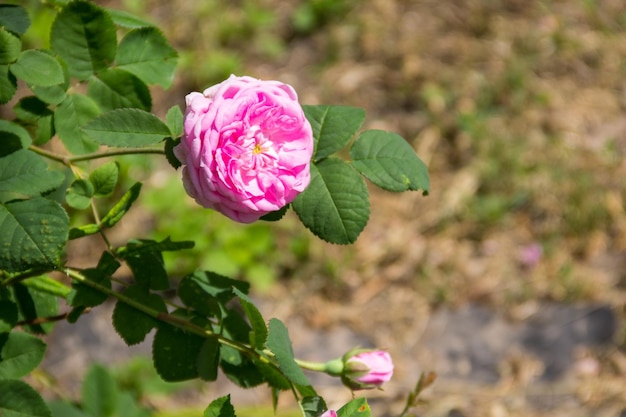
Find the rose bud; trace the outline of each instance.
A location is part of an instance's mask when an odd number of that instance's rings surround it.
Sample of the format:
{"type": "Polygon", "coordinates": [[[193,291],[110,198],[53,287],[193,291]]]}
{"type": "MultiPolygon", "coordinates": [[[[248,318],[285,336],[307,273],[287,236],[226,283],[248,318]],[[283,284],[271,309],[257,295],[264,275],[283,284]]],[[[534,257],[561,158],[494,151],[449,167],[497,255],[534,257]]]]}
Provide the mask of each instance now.
{"type": "Polygon", "coordinates": [[[389,381],[393,374],[394,366],[390,355],[388,352],[380,350],[367,350],[359,349],[348,353],[344,357],[344,367],[342,375],[342,382],[347,386],[353,390],[378,388],[384,383],[389,381]]]}
{"type": "Polygon", "coordinates": [[[277,81],[264,81],[245,76],[241,77],[231,75],[228,79],[201,92],[192,92],[186,96],[186,108],[184,120],[184,133],[179,144],[174,149],[174,153],[183,166],[182,174],[185,191],[202,206],[214,209],[238,222],[249,223],[292,202],[298,194],[306,188],[310,180],[310,166],[314,145],[311,125],[306,118],[293,87],[277,81]]]}
{"type": "Polygon", "coordinates": [[[337,417],[337,414],[335,410],[327,410],[327,411],[323,413],[320,417],[337,417]]]}

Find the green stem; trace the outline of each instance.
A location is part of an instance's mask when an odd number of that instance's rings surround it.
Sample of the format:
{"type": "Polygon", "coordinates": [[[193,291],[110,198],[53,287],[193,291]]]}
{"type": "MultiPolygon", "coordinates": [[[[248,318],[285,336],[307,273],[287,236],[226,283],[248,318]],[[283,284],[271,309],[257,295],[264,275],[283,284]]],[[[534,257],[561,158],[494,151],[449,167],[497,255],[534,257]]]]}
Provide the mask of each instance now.
{"type": "Polygon", "coordinates": [[[29,150],[39,154],[45,157],[56,161],[68,166],[76,162],[84,161],[123,155],[148,154],[165,154],[164,150],[159,148],[140,148],[118,149],[110,151],[93,153],[89,154],[72,156],[65,156],[54,153],[35,146],[29,146],[29,150]]]}
{"type": "Polygon", "coordinates": [[[313,362],[302,360],[296,358],[295,361],[297,365],[304,369],[317,372],[326,372],[326,365],[325,363],[313,362]]]}

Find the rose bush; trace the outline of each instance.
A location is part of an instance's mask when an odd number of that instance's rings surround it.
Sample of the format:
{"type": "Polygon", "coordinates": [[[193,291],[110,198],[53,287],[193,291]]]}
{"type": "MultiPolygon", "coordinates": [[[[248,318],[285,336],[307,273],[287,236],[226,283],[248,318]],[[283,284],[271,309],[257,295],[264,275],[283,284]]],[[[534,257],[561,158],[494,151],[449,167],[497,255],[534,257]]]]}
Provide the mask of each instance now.
{"type": "Polygon", "coordinates": [[[193,92],[186,96],[186,109],[184,123],[184,133],[179,144],[174,149],[175,155],[183,165],[183,181],[186,191],[202,206],[214,209],[238,222],[250,223],[269,213],[280,209],[294,200],[296,196],[306,188],[310,180],[310,164],[314,146],[312,129],[298,101],[297,94],[291,86],[277,81],[265,81],[246,76],[239,77],[232,75],[229,79],[207,89],[203,93],[193,92]]]}

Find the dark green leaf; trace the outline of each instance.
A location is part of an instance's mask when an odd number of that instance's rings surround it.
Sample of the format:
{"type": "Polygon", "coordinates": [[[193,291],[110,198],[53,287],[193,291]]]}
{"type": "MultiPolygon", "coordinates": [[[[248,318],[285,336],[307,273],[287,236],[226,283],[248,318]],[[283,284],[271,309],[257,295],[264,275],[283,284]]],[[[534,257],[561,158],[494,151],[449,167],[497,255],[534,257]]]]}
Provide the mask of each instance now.
{"type": "Polygon", "coordinates": [[[13,331],[9,333],[0,333],[0,379],[16,379],[24,377],[37,367],[42,360],[46,349],[46,344],[38,337],[26,333],[13,331]]]}
{"type": "Polygon", "coordinates": [[[30,25],[30,19],[27,12],[23,7],[15,5],[3,4],[0,7],[0,26],[2,26],[8,30],[22,36],[30,25]]]}
{"type": "Polygon", "coordinates": [[[27,150],[19,150],[7,156],[0,158],[0,201],[4,202],[20,198],[35,197],[60,186],[64,182],[64,177],[61,172],[48,170],[47,164],[43,158],[31,151],[27,150]]]}
{"type": "Polygon", "coordinates": [[[98,144],[82,132],[81,127],[85,125],[99,114],[99,110],[97,104],[90,98],[81,94],[69,94],[65,98],[57,108],[54,115],[55,128],[62,142],[71,153],[76,154],[83,154],[93,152],[97,150],[98,144]]]}
{"type": "Polygon", "coordinates": [[[172,137],[180,137],[183,133],[183,114],[179,106],[175,105],[169,109],[166,115],[166,123],[170,130],[172,137]]]}
{"type": "MultiPolygon", "coordinates": [[[[32,321],[41,317],[49,317],[58,314],[58,296],[52,295],[48,292],[19,283],[13,286],[13,299],[18,306],[18,320],[25,321],[32,321]]],[[[54,323],[45,323],[41,324],[34,324],[23,327],[33,333],[47,333],[52,330],[54,323]]]]}
{"type": "MultiPolygon", "coordinates": [[[[31,145],[31,140],[30,136],[26,130],[21,126],[15,123],[5,120],[0,120],[0,135],[2,136],[2,140],[0,143],[6,141],[6,137],[11,135],[16,136],[19,140],[21,148],[26,148],[31,145]]],[[[7,155],[12,152],[3,151],[1,156],[7,155]]],[[[15,145],[11,145],[11,149],[15,147],[15,145]]]]}
{"type": "Polygon", "coordinates": [[[259,385],[265,382],[264,376],[256,365],[246,358],[243,361],[240,365],[233,365],[226,362],[221,362],[221,369],[228,379],[240,387],[247,388],[251,388],[259,385]]]}
{"type": "Polygon", "coordinates": [[[148,240],[142,239],[136,239],[129,241],[128,245],[124,247],[120,247],[117,251],[117,255],[123,258],[140,253],[147,252],[154,252],[175,251],[192,248],[194,247],[194,241],[172,241],[169,236],[161,241],[148,240]]]}
{"type": "Polygon", "coordinates": [[[268,385],[274,389],[281,391],[292,390],[292,384],[276,367],[260,361],[256,361],[255,365],[260,372],[263,376],[268,385]]]}
{"type": "Polygon", "coordinates": [[[338,244],[349,244],[355,241],[366,225],[369,218],[369,196],[367,187],[361,175],[343,161],[335,158],[328,158],[311,166],[311,181],[309,185],[294,201],[292,205],[303,224],[317,236],[326,241],[338,244]]]}
{"type": "Polygon", "coordinates": [[[314,160],[318,161],[327,157],[344,147],[350,140],[361,126],[365,118],[365,111],[360,108],[344,106],[330,106],[326,105],[312,106],[305,105],[303,108],[306,116],[311,124],[315,141],[315,147],[314,160]]]}
{"type": "Polygon", "coordinates": [[[107,276],[111,276],[118,270],[121,265],[113,255],[109,251],[104,251],[101,256],[99,260],[97,265],[97,269],[107,276]]]}
{"type": "Polygon", "coordinates": [[[155,290],[165,290],[169,288],[169,281],[161,252],[155,251],[134,252],[124,258],[132,271],[136,282],[142,286],[155,290]]]}
{"type": "Polygon", "coordinates": [[[104,145],[120,147],[140,147],[155,144],[170,136],[169,128],[157,117],[151,113],[139,109],[129,108],[113,110],[103,114],[86,125],[82,130],[94,140],[99,143],[104,145]]]}
{"type": "Polygon", "coordinates": [[[15,77],[9,70],[9,65],[0,65],[0,104],[4,104],[8,102],[15,94],[17,90],[17,81],[15,77]]]}
{"type": "Polygon", "coordinates": [[[66,191],[66,202],[70,207],[81,210],[88,208],[91,203],[91,198],[94,193],[94,187],[89,180],[83,179],[75,179],[66,191]]]}
{"type": "Polygon", "coordinates": [[[119,164],[115,161],[102,165],[94,170],[89,176],[89,181],[94,185],[94,195],[99,196],[108,196],[113,192],[118,181],[119,175],[119,164]]]}
{"type": "Polygon", "coordinates": [[[49,54],[36,50],[25,50],[20,55],[16,62],[10,66],[11,72],[18,78],[30,85],[48,87],[60,84],[64,82],[64,76],[63,69],[59,61],[49,54]]]}
{"type": "Polygon", "coordinates": [[[216,338],[206,338],[199,352],[197,365],[199,376],[202,380],[209,381],[215,381],[217,378],[220,356],[220,344],[216,338]]]}
{"type": "Polygon", "coordinates": [[[289,336],[287,328],[280,320],[274,318],[269,321],[269,332],[266,345],[274,354],[281,370],[288,379],[296,384],[303,385],[310,385],[310,383],[300,367],[295,363],[292,345],[289,336]]]}
{"type": "Polygon", "coordinates": [[[112,18],[115,25],[130,29],[153,26],[153,25],[125,11],[115,9],[107,8],[106,10],[112,18]]]}
{"type": "Polygon", "coordinates": [[[214,316],[220,314],[219,303],[224,304],[234,297],[233,290],[234,286],[244,293],[248,291],[249,284],[244,282],[231,279],[209,271],[200,271],[186,276],[182,279],[178,289],[178,294],[182,302],[188,306],[207,316],[214,316]]]}
{"type": "Polygon", "coordinates": [[[29,385],[21,380],[9,379],[0,380],[0,416],[7,417],[51,417],[51,413],[46,404],[39,394],[29,385]]]}
{"type": "Polygon", "coordinates": [[[263,349],[265,346],[265,342],[267,338],[267,328],[264,320],[261,314],[250,298],[236,288],[233,288],[233,291],[240,301],[244,311],[252,327],[252,333],[250,336],[250,342],[256,349],[263,349]]]}
{"type": "MultiPolygon", "coordinates": [[[[142,342],[150,331],[158,326],[158,321],[154,318],[138,310],[122,301],[118,301],[113,312],[113,324],[116,331],[128,345],[133,345],[142,342]]],[[[150,294],[147,289],[141,286],[136,285],[127,288],[123,295],[129,298],[151,308],[156,311],[160,312],[167,313],[167,308],[162,298],[155,294],[150,294]]]]}
{"type": "Polygon", "coordinates": [[[82,386],[82,404],[86,412],[93,417],[111,417],[115,411],[118,394],[117,385],[111,374],[101,365],[94,364],[89,368],[82,386]]]}
{"type": "Polygon", "coordinates": [[[326,404],[323,398],[318,396],[308,396],[303,398],[300,402],[301,407],[304,413],[304,417],[319,417],[328,409],[326,404]]]}
{"type": "Polygon", "coordinates": [[[88,94],[98,105],[102,111],[108,111],[120,108],[139,108],[143,110],[150,111],[152,106],[152,101],[150,93],[145,83],[137,77],[129,72],[117,68],[113,68],[100,72],[90,79],[88,89],[88,94]]]}
{"type": "Polygon", "coordinates": [[[280,209],[273,212],[271,212],[261,217],[260,220],[268,221],[272,222],[281,220],[283,218],[287,211],[290,205],[286,205],[280,209]]]}
{"type": "Polygon", "coordinates": [[[182,381],[197,378],[199,375],[197,364],[197,359],[205,340],[201,337],[187,332],[167,324],[163,324],[159,326],[155,335],[152,350],[153,360],[155,368],[158,373],[165,381],[172,382],[182,381]]]}
{"type": "Polygon", "coordinates": [[[13,108],[13,110],[17,117],[19,119],[26,122],[34,122],[43,117],[52,115],[54,113],[48,108],[48,104],[44,102],[35,96],[22,97],[13,108]]]}
{"type": "Polygon", "coordinates": [[[236,417],[234,409],[230,401],[230,394],[226,395],[228,396],[221,397],[211,402],[204,412],[203,417],[236,417]]]}
{"type": "Polygon", "coordinates": [[[157,27],[145,27],[132,30],[121,40],[115,60],[117,67],[125,70],[134,74],[148,84],[158,84],[167,89],[172,83],[177,60],[177,53],[169,44],[157,27]]]}
{"type": "Polygon", "coordinates": [[[342,406],[337,412],[338,417],[370,417],[371,411],[366,398],[357,398],[342,406]]]}
{"type": "Polygon", "coordinates": [[[0,205],[0,259],[0,270],[11,272],[19,272],[34,268],[52,268],[59,265],[61,253],[68,236],[69,226],[68,216],[61,206],[56,202],[39,197],[28,200],[11,202],[0,205]]]}
{"type": "Polygon", "coordinates": [[[355,142],[350,151],[353,166],[367,178],[379,187],[389,191],[423,190],[426,195],[430,187],[427,167],[415,153],[412,147],[400,136],[394,133],[378,130],[370,130],[361,134],[355,142]]]}
{"type": "Polygon", "coordinates": [[[128,211],[139,195],[142,184],[138,182],[133,185],[109,211],[102,219],[101,223],[103,227],[113,227],[128,211]]]}
{"type": "MultiPolygon", "coordinates": [[[[68,303],[74,307],[82,306],[87,307],[94,307],[100,305],[108,298],[107,294],[98,290],[87,284],[79,282],[74,282],[72,291],[68,296],[68,303]]],[[[111,289],[111,282],[108,276],[98,269],[88,269],[81,271],[87,280],[107,289],[111,289]]]]}
{"type": "Polygon", "coordinates": [[[0,64],[10,64],[16,61],[19,56],[21,49],[21,42],[20,38],[0,26],[0,64]]]}
{"type": "Polygon", "coordinates": [[[106,68],[113,63],[117,47],[117,43],[115,27],[111,18],[103,9],[88,1],[73,1],[68,4],[57,16],[52,26],[50,42],[53,50],[68,64],[70,72],[73,76],[81,80],[86,80],[93,74],[106,68]]]}
{"type": "Polygon", "coordinates": [[[17,305],[12,300],[6,299],[0,299],[0,333],[7,332],[13,328],[17,322],[18,316],[18,309],[17,305]]]}
{"type": "Polygon", "coordinates": [[[173,168],[178,169],[182,164],[177,158],[173,151],[174,147],[179,144],[179,140],[175,140],[169,137],[165,139],[164,151],[167,160],[173,168]]]}

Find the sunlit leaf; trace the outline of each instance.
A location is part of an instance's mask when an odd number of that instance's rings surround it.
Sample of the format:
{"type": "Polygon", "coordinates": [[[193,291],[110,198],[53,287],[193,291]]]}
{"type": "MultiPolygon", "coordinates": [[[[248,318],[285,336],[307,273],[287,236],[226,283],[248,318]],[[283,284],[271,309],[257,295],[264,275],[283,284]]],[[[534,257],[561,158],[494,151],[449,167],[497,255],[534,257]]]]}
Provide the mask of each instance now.
{"type": "Polygon", "coordinates": [[[320,105],[316,106],[304,105],[303,109],[307,118],[312,126],[315,143],[314,161],[318,161],[331,155],[346,146],[350,140],[355,134],[362,124],[365,118],[365,111],[360,108],[345,106],[338,106],[320,105]]]}

